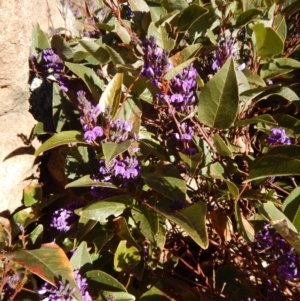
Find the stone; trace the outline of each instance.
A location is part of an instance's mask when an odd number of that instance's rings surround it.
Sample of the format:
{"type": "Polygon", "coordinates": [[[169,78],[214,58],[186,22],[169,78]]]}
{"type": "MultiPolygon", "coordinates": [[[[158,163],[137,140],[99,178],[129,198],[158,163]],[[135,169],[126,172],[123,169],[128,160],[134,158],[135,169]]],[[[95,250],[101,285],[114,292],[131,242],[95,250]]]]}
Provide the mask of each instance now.
{"type": "Polygon", "coordinates": [[[12,1],[0,0],[0,26],[3,29],[0,36],[0,50],[1,54],[0,61],[0,129],[1,127],[0,138],[1,143],[0,152],[0,181],[1,185],[0,194],[0,214],[8,215],[13,212],[22,205],[23,189],[34,181],[38,181],[38,165],[34,152],[40,143],[36,140],[28,145],[28,139],[35,124],[37,123],[29,112],[29,87],[28,83],[29,73],[29,68],[28,59],[33,27],[38,22],[42,30],[47,34],[51,33],[52,28],[65,27],[65,22],[60,13],[58,8],[60,3],[55,0],[32,0],[12,1]]]}

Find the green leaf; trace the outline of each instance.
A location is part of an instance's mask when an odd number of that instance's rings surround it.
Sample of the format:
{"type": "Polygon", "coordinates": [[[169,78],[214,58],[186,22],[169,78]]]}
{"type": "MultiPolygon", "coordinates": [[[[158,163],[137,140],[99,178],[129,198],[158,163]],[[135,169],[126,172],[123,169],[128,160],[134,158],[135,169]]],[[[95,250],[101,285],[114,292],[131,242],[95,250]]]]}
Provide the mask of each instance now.
{"type": "Polygon", "coordinates": [[[86,175],[82,177],[81,178],[70,183],[65,186],[65,189],[75,187],[89,187],[94,186],[113,189],[118,189],[118,187],[111,183],[107,182],[98,182],[93,180],[90,175],[86,175]]]}
{"type": "Polygon", "coordinates": [[[150,1],[149,6],[151,17],[151,21],[155,23],[156,22],[160,20],[161,18],[162,17],[166,15],[166,10],[162,7],[159,5],[154,4],[156,3],[151,3],[150,1]]]}
{"type": "Polygon", "coordinates": [[[140,252],[134,247],[133,246],[129,248],[126,247],[126,240],[121,240],[118,246],[114,256],[114,267],[116,271],[120,272],[125,270],[125,271],[135,266],[140,262],[141,258],[140,252]]]}
{"type": "Polygon", "coordinates": [[[191,27],[193,23],[199,19],[200,17],[208,12],[208,10],[204,8],[199,5],[195,4],[192,4],[190,5],[184,9],[180,15],[178,22],[178,31],[186,31],[191,27]]]}
{"type": "Polygon", "coordinates": [[[76,288],[76,292],[72,295],[79,301],[83,300],[82,298],[74,278],[73,271],[72,267],[65,253],[59,246],[54,243],[49,243],[42,245],[40,249],[32,250],[23,250],[17,251],[10,253],[6,253],[5,256],[8,259],[18,264],[23,266],[31,272],[37,275],[54,286],[58,285],[57,284],[57,280],[60,279],[64,283],[68,282],[71,288],[76,288]]]}
{"type": "Polygon", "coordinates": [[[188,7],[188,5],[186,1],[184,0],[162,0],[161,3],[162,6],[169,12],[171,12],[175,10],[183,11],[184,9],[188,7]]]}
{"type": "Polygon", "coordinates": [[[149,10],[149,8],[147,4],[144,0],[128,0],[128,2],[130,5],[131,10],[133,11],[144,12],[148,12],[149,10]]]}
{"type": "Polygon", "coordinates": [[[72,59],[74,54],[68,43],[66,43],[62,36],[58,35],[54,35],[51,40],[51,47],[56,50],[55,51],[60,58],[64,61],[67,60],[67,61],[72,59]]]}
{"type": "Polygon", "coordinates": [[[118,63],[120,65],[124,65],[125,63],[121,56],[112,48],[107,45],[104,45],[103,48],[108,52],[112,62],[113,62],[113,64],[115,68],[116,70],[117,68],[118,63]]]}
{"type": "Polygon", "coordinates": [[[238,126],[244,126],[250,124],[262,123],[264,124],[276,126],[277,124],[276,120],[270,115],[268,114],[264,114],[260,115],[253,117],[249,119],[240,120],[235,123],[238,126]]]}
{"type": "Polygon", "coordinates": [[[186,188],[185,182],[175,167],[171,164],[162,165],[158,166],[157,170],[153,173],[141,174],[146,184],[154,190],[169,198],[173,200],[185,200],[186,188]]]}
{"type": "Polygon", "coordinates": [[[134,220],[139,226],[139,228],[142,234],[154,245],[156,245],[156,241],[155,237],[158,232],[159,228],[159,224],[158,217],[156,212],[148,208],[145,205],[141,204],[137,205],[132,208],[132,215],[134,220]]]}
{"type": "Polygon", "coordinates": [[[169,58],[173,66],[177,66],[191,58],[196,56],[197,54],[200,50],[203,44],[197,43],[188,46],[182,50],[176,53],[176,54],[169,58]]]}
{"type": "Polygon", "coordinates": [[[174,68],[170,68],[172,69],[165,74],[164,79],[169,81],[170,80],[174,77],[181,71],[185,68],[189,66],[196,58],[194,57],[182,63],[174,68]]]}
{"type": "Polygon", "coordinates": [[[280,37],[273,29],[269,27],[265,27],[263,23],[258,23],[252,27],[252,29],[254,33],[255,38],[255,42],[254,44],[256,48],[257,54],[259,56],[263,58],[270,58],[275,56],[279,54],[283,51],[284,47],[284,43],[280,37]]]}
{"type": "Polygon", "coordinates": [[[44,32],[40,29],[40,27],[38,23],[37,22],[32,31],[32,40],[30,52],[31,55],[38,55],[39,51],[49,48],[50,48],[50,45],[47,37],[44,32]]]}
{"type": "Polygon", "coordinates": [[[207,207],[204,202],[200,201],[178,212],[174,213],[170,212],[168,206],[163,204],[159,204],[159,206],[154,207],[154,210],[165,217],[174,222],[179,226],[203,249],[207,249],[208,245],[208,239],[206,225],[206,219],[207,207]]]}
{"type": "Polygon", "coordinates": [[[122,41],[125,44],[129,45],[131,40],[131,37],[129,33],[126,28],[121,25],[116,18],[115,23],[115,29],[116,33],[122,41]]]}
{"type": "Polygon", "coordinates": [[[276,220],[274,221],[270,221],[270,224],[278,231],[281,236],[285,239],[294,247],[298,254],[300,254],[300,234],[299,234],[290,228],[287,221],[285,220],[276,220]]]}
{"type": "Polygon", "coordinates": [[[35,204],[37,203],[41,203],[43,200],[43,193],[42,186],[39,184],[33,183],[24,188],[24,196],[23,194],[24,200],[24,204],[26,207],[30,207],[35,204]]]}
{"type": "Polygon", "coordinates": [[[109,198],[99,201],[93,203],[83,208],[75,210],[75,213],[82,217],[98,221],[102,223],[106,223],[108,217],[112,215],[117,216],[123,213],[124,210],[132,204],[132,197],[128,195],[120,195],[113,197],[109,198]]]}
{"type": "Polygon", "coordinates": [[[282,210],[283,212],[289,219],[293,224],[299,233],[300,231],[300,205],[299,207],[300,201],[300,187],[296,187],[288,196],[284,201],[282,206],[282,210]]]}
{"type": "Polygon", "coordinates": [[[190,156],[180,152],[178,153],[181,159],[185,165],[187,169],[187,171],[190,177],[193,178],[198,168],[202,161],[203,155],[202,149],[201,152],[195,154],[190,156]]]}
{"type": "Polygon", "coordinates": [[[104,297],[100,300],[111,300],[109,299],[116,301],[134,301],[136,300],[135,296],[126,292],[115,292],[105,291],[100,294],[104,297]]]}
{"type": "Polygon", "coordinates": [[[91,93],[94,99],[97,100],[100,98],[101,93],[104,89],[104,84],[103,82],[98,76],[91,68],[81,65],[68,62],[65,62],[65,65],[75,74],[84,81],[91,93]]]}
{"type": "Polygon", "coordinates": [[[215,146],[217,151],[219,155],[224,156],[228,156],[232,157],[233,154],[232,153],[226,144],[218,133],[215,133],[214,137],[213,138],[214,146],[215,146]]]}
{"type": "Polygon", "coordinates": [[[26,246],[27,249],[36,249],[40,247],[42,243],[43,237],[44,228],[43,225],[39,224],[28,236],[28,242],[26,246]]]}
{"type": "Polygon", "coordinates": [[[287,25],[285,20],[285,16],[282,14],[277,14],[275,17],[274,21],[274,25],[273,26],[276,30],[277,34],[279,35],[282,40],[283,41],[285,42],[287,34],[287,25]]]}
{"type": "Polygon", "coordinates": [[[70,143],[80,143],[87,144],[84,139],[81,132],[77,131],[66,131],[55,134],[45,142],[36,150],[35,155],[36,156],[37,156],[46,151],[62,145],[66,145],[70,143]]]}
{"type": "Polygon", "coordinates": [[[72,256],[70,260],[73,270],[81,270],[82,272],[93,269],[92,268],[92,262],[88,249],[87,244],[84,240],[78,247],[75,252],[72,256]]]}
{"type": "Polygon", "coordinates": [[[113,78],[109,83],[102,94],[100,99],[99,102],[100,107],[102,112],[106,112],[106,109],[110,109],[112,118],[113,118],[116,113],[118,108],[119,108],[120,99],[122,94],[121,90],[124,76],[124,73],[116,73],[113,78]]]}
{"type": "Polygon", "coordinates": [[[265,87],[266,85],[265,81],[259,76],[247,68],[246,68],[241,72],[243,72],[247,79],[250,85],[251,84],[252,84],[256,86],[260,86],[265,87]]]}
{"type": "Polygon", "coordinates": [[[289,228],[294,231],[297,232],[296,228],[295,227],[285,214],[276,207],[273,202],[269,201],[266,202],[261,204],[257,206],[257,208],[260,214],[269,221],[282,220],[282,219],[286,220],[287,223],[289,228]]]}
{"type": "Polygon", "coordinates": [[[248,179],[244,182],[249,182],[255,180],[269,177],[280,176],[300,175],[300,146],[296,145],[288,145],[286,146],[278,146],[269,150],[269,152],[262,156],[254,160],[254,161],[250,166],[250,171],[248,179]]]}
{"type": "Polygon", "coordinates": [[[179,10],[175,10],[171,12],[164,15],[157,21],[152,21],[155,22],[155,26],[158,27],[161,25],[164,25],[166,23],[170,23],[179,13],[180,15],[180,11],[179,10]]]}
{"type": "Polygon", "coordinates": [[[130,140],[126,140],[126,141],[119,143],[110,142],[102,143],[102,148],[105,159],[107,164],[117,156],[120,154],[121,154],[130,148],[131,142],[130,140]]]}
{"type": "Polygon", "coordinates": [[[117,218],[116,218],[113,220],[115,232],[116,236],[117,234],[121,239],[122,240],[126,240],[128,244],[126,245],[131,246],[132,246],[139,250],[141,250],[141,247],[140,247],[132,236],[128,227],[128,225],[125,218],[122,216],[117,218]]]}
{"type": "Polygon", "coordinates": [[[215,162],[206,166],[200,170],[200,174],[207,177],[218,179],[224,179],[225,175],[225,171],[222,165],[218,162],[215,162]]]}
{"type": "Polygon", "coordinates": [[[249,9],[240,14],[236,22],[235,26],[236,28],[240,28],[244,26],[253,20],[262,15],[263,12],[261,10],[252,8],[254,9],[249,9]]]}
{"type": "Polygon", "coordinates": [[[200,95],[198,113],[199,120],[206,125],[212,127],[220,129],[226,129],[230,127],[235,120],[238,110],[238,103],[239,99],[238,94],[238,88],[236,75],[232,58],[230,57],[216,75],[205,85],[203,90],[200,95]]]}
{"type": "Polygon", "coordinates": [[[296,69],[300,68],[300,62],[296,60],[289,58],[278,58],[274,59],[270,62],[262,65],[260,72],[261,77],[267,80],[274,77],[288,73],[296,69]]]}
{"type": "Polygon", "coordinates": [[[107,64],[110,60],[110,56],[108,52],[100,45],[98,44],[94,41],[91,39],[85,38],[81,40],[79,40],[80,45],[97,60],[102,64],[107,64]]]}
{"type": "Polygon", "coordinates": [[[100,289],[101,290],[105,290],[109,291],[114,292],[120,291],[127,292],[126,288],[118,281],[113,277],[106,273],[100,270],[93,270],[91,271],[90,271],[85,274],[89,280],[96,282],[100,289]]]}
{"type": "Polygon", "coordinates": [[[239,230],[244,239],[248,241],[249,242],[253,242],[254,240],[254,229],[245,217],[243,216],[238,202],[236,201],[234,204],[235,216],[239,230]]]}

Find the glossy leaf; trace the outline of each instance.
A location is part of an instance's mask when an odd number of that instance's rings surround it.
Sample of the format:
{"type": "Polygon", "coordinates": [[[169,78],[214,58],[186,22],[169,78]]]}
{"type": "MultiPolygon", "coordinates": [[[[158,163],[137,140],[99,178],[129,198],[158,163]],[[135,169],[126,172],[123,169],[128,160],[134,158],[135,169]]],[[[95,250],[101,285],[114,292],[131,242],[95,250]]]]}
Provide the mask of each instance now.
{"type": "Polygon", "coordinates": [[[92,268],[92,262],[88,249],[87,244],[84,240],[77,248],[75,252],[72,256],[70,260],[73,270],[79,270],[84,271],[91,270],[92,268]]]}
{"type": "Polygon", "coordinates": [[[207,208],[204,202],[200,201],[178,212],[174,213],[170,212],[169,208],[163,205],[154,207],[157,212],[170,220],[174,222],[184,230],[201,248],[206,249],[208,246],[208,239],[206,225],[206,216],[207,208]]]}
{"type": "Polygon", "coordinates": [[[102,187],[112,189],[117,189],[117,188],[114,184],[107,182],[98,182],[93,180],[90,175],[85,175],[79,179],[72,182],[66,185],[65,188],[80,187],[89,187],[93,186],[98,187],[102,187]]]}
{"type": "Polygon", "coordinates": [[[104,88],[104,84],[103,82],[92,69],[85,66],[68,62],[64,64],[75,74],[84,81],[93,96],[94,99],[97,100],[99,99],[102,92],[104,88]]]}
{"type": "Polygon", "coordinates": [[[120,291],[127,292],[126,288],[118,281],[115,278],[108,274],[100,270],[93,270],[86,273],[87,278],[92,281],[97,283],[97,287],[98,285],[101,290],[104,290],[114,292],[120,291]]]}
{"type": "Polygon", "coordinates": [[[14,262],[19,264],[23,266],[31,272],[37,275],[46,281],[55,286],[56,286],[57,282],[59,279],[64,283],[69,282],[71,287],[77,288],[74,294],[75,300],[81,301],[82,299],[81,295],[79,291],[73,275],[73,270],[71,265],[65,253],[59,246],[54,243],[50,243],[42,245],[40,249],[32,250],[23,250],[17,251],[10,253],[5,254],[5,257],[14,262]]]}
{"type": "Polygon", "coordinates": [[[108,217],[112,215],[117,216],[123,213],[124,210],[132,204],[132,198],[128,195],[120,195],[113,197],[109,198],[99,201],[93,203],[83,208],[75,210],[75,213],[82,217],[98,221],[102,223],[106,223],[108,217]]]}
{"type": "Polygon", "coordinates": [[[274,204],[273,202],[269,201],[266,202],[261,204],[257,207],[260,214],[265,218],[270,221],[281,220],[286,220],[287,223],[289,228],[294,231],[297,232],[296,228],[283,212],[278,209],[274,204]]]}
{"type": "Polygon", "coordinates": [[[171,164],[167,164],[165,165],[160,165],[154,173],[142,174],[142,176],[146,184],[154,190],[160,193],[165,196],[174,200],[185,200],[186,188],[185,182],[175,167],[171,164]]]}
{"type": "Polygon", "coordinates": [[[287,197],[284,201],[282,206],[282,210],[283,212],[289,219],[293,224],[299,233],[300,231],[300,205],[299,207],[300,201],[300,187],[296,187],[287,197]]]}
{"type": "Polygon", "coordinates": [[[290,145],[288,146],[278,146],[274,148],[269,150],[266,154],[254,160],[250,167],[250,171],[248,179],[244,182],[249,182],[258,179],[276,176],[281,176],[300,175],[300,146],[296,145],[290,145]]]}
{"type": "Polygon", "coordinates": [[[121,96],[121,92],[122,82],[123,84],[124,73],[116,73],[113,78],[106,87],[100,98],[99,103],[102,112],[106,112],[107,108],[111,111],[111,115],[113,118],[119,106],[119,104],[121,96]]]}
{"type": "Polygon", "coordinates": [[[233,154],[232,153],[226,144],[218,133],[216,133],[213,138],[214,146],[215,146],[217,151],[219,155],[224,156],[230,156],[230,158],[233,154]]]}
{"type": "Polygon", "coordinates": [[[130,139],[120,143],[108,142],[102,144],[102,147],[106,162],[107,162],[107,164],[113,159],[120,154],[121,154],[126,151],[130,147],[131,143],[130,139]]]}
{"type": "Polygon", "coordinates": [[[134,267],[135,266],[140,262],[141,258],[140,252],[134,247],[127,247],[126,244],[127,246],[126,240],[121,240],[118,246],[114,256],[114,266],[115,270],[119,272],[123,270],[127,270],[134,267]]]}
{"type": "Polygon", "coordinates": [[[232,58],[229,58],[219,72],[205,85],[203,90],[200,95],[198,113],[199,120],[206,125],[220,129],[226,129],[232,125],[237,115],[239,98],[238,95],[238,88],[236,75],[232,58]]]}
{"type": "Polygon", "coordinates": [[[37,156],[46,151],[62,145],[67,145],[71,143],[82,143],[87,144],[83,138],[82,133],[77,131],[66,131],[55,134],[45,142],[36,150],[35,155],[36,156],[37,156]]]}
{"type": "Polygon", "coordinates": [[[257,53],[257,55],[263,58],[270,58],[275,56],[279,54],[283,51],[284,45],[282,40],[278,34],[271,28],[269,27],[265,27],[263,23],[258,23],[252,27],[255,37],[255,45],[257,53]]]}

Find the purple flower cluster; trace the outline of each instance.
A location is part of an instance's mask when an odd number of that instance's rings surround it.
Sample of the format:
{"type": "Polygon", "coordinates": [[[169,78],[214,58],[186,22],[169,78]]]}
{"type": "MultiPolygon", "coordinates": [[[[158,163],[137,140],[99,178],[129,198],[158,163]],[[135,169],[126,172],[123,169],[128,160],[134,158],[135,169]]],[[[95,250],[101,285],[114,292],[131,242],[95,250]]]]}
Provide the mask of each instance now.
{"type": "Polygon", "coordinates": [[[136,157],[132,157],[127,156],[124,160],[119,160],[115,158],[106,166],[104,160],[99,160],[100,166],[99,170],[101,174],[106,182],[113,180],[113,178],[119,178],[127,180],[136,178],[140,175],[141,171],[141,167],[136,157]]]}
{"type": "Polygon", "coordinates": [[[255,249],[261,251],[266,251],[269,255],[273,255],[269,258],[276,264],[278,274],[282,279],[291,280],[296,277],[300,277],[299,264],[299,259],[293,247],[289,245],[285,239],[281,237],[279,233],[274,229],[270,228],[270,225],[265,225],[263,230],[256,235],[254,245],[255,249]]]}
{"type": "Polygon", "coordinates": [[[102,137],[104,133],[104,132],[102,128],[103,127],[97,126],[97,121],[98,117],[101,113],[101,110],[99,104],[95,106],[92,105],[90,101],[88,101],[86,97],[86,93],[83,91],[78,91],[77,93],[77,97],[79,104],[79,108],[81,112],[81,114],[80,121],[83,127],[84,133],[84,138],[86,142],[91,143],[95,141],[98,137],[102,137]]]}
{"type": "Polygon", "coordinates": [[[11,270],[6,274],[7,280],[5,286],[4,284],[3,293],[4,291],[6,298],[7,296],[7,300],[10,300],[10,297],[14,294],[16,290],[15,289],[18,284],[22,281],[22,277],[20,273],[14,272],[11,270]]]}
{"type": "Polygon", "coordinates": [[[113,142],[119,143],[124,141],[127,140],[128,136],[128,134],[132,131],[133,127],[132,123],[128,121],[125,121],[121,119],[116,119],[118,120],[112,121],[110,123],[110,140],[113,142]]]}
{"type": "MultiPolygon", "coordinates": [[[[71,296],[75,292],[76,288],[71,288],[69,283],[65,284],[61,281],[59,281],[58,284],[58,288],[55,287],[48,283],[43,284],[43,285],[39,290],[39,294],[42,295],[46,295],[46,298],[43,300],[56,301],[72,301],[76,300],[71,296]]],[[[88,284],[87,285],[87,280],[86,278],[82,278],[77,269],[74,273],[75,280],[78,287],[83,298],[83,301],[92,301],[92,299],[88,292],[86,291],[88,284]]]]}
{"type": "Polygon", "coordinates": [[[237,52],[235,48],[234,49],[235,44],[235,40],[230,33],[225,33],[225,35],[219,35],[217,39],[218,43],[218,49],[215,53],[214,62],[213,60],[212,66],[212,70],[217,71],[221,68],[227,59],[231,56],[233,60],[237,60],[237,52]]]}
{"type": "Polygon", "coordinates": [[[285,130],[281,128],[272,128],[271,131],[270,135],[267,139],[268,144],[269,142],[269,147],[271,148],[280,145],[290,145],[291,143],[291,141],[289,137],[285,135],[285,130]]]}
{"type": "Polygon", "coordinates": [[[182,133],[181,137],[178,133],[175,133],[175,136],[177,140],[181,140],[183,142],[187,142],[187,143],[191,142],[192,139],[194,135],[194,132],[191,126],[190,126],[186,123],[182,123],[180,126],[182,133]]]}
{"type": "Polygon", "coordinates": [[[167,51],[163,50],[158,46],[156,42],[156,37],[150,36],[145,38],[143,42],[142,48],[144,53],[143,60],[144,58],[144,67],[142,73],[142,75],[146,77],[151,79],[152,84],[153,84],[161,89],[161,84],[162,78],[165,74],[170,65],[169,60],[169,54],[167,51]]]}
{"type": "Polygon", "coordinates": [[[56,54],[52,48],[49,48],[42,51],[43,63],[44,67],[47,68],[47,72],[53,75],[55,78],[62,91],[67,92],[68,92],[68,90],[67,86],[69,82],[68,78],[66,77],[62,74],[63,68],[64,66],[62,61],[58,55],[56,54]]]}
{"type": "Polygon", "coordinates": [[[70,229],[71,225],[78,221],[79,217],[74,212],[74,210],[84,205],[80,202],[75,203],[67,204],[66,209],[62,208],[53,212],[52,217],[51,224],[50,222],[50,227],[57,229],[60,232],[66,232],[70,229]]]}

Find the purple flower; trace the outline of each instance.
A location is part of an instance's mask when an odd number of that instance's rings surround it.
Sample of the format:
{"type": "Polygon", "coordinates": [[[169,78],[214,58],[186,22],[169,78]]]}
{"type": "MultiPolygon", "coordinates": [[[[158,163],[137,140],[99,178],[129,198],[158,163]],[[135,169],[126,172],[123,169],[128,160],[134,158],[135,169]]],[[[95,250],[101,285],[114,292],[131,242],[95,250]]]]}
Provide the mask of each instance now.
{"type": "Polygon", "coordinates": [[[128,136],[131,131],[132,131],[133,127],[132,123],[128,121],[125,121],[121,119],[116,119],[118,120],[112,121],[110,123],[110,140],[113,142],[119,143],[124,141],[128,139],[128,136]]]}
{"type": "MultiPolygon", "coordinates": [[[[57,288],[48,283],[44,283],[40,289],[38,291],[40,295],[45,295],[46,298],[43,300],[56,301],[72,301],[76,300],[72,297],[72,294],[76,291],[76,287],[70,287],[69,283],[64,284],[62,281],[58,281],[58,283],[57,288]]],[[[75,272],[74,270],[74,276],[75,280],[80,292],[82,295],[84,301],[92,301],[92,299],[89,294],[86,290],[88,285],[87,286],[87,282],[86,278],[82,278],[77,269],[75,272]]]]}
{"type": "Polygon", "coordinates": [[[95,141],[97,136],[96,135],[93,130],[89,130],[84,133],[84,138],[86,142],[91,143],[95,141]]]}
{"type": "Polygon", "coordinates": [[[272,128],[271,131],[270,135],[267,139],[268,144],[269,142],[269,147],[274,147],[278,145],[290,145],[291,143],[291,141],[289,137],[285,135],[285,130],[281,128],[272,128]]]}
{"type": "Polygon", "coordinates": [[[49,48],[42,51],[42,56],[44,63],[44,67],[46,67],[47,68],[49,73],[61,73],[63,69],[63,63],[62,61],[57,54],[55,54],[54,50],[51,48],[49,48]]]}

